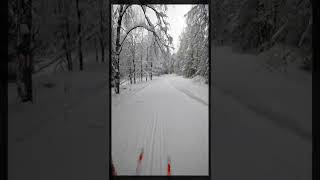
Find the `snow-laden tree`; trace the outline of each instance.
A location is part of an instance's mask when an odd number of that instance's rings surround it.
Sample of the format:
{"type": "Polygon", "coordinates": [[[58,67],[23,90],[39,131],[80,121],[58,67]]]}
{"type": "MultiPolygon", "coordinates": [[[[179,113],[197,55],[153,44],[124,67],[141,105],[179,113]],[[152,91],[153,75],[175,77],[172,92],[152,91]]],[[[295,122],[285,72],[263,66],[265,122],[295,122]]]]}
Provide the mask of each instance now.
{"type": "Polygon", "coordinates": [[[183,32],[180,37],[180,45],[177,53],[175,59],[175,69],[177,73],[180,73],[187,77],[202,76],[208,79],[209,71],[209,55],[208,51],[209,45],[208,37],[209,29],[209,21],[208,6],[204,5],[194,5],[190,11],[185,15],[186,19],[186,26],[183,32]]]}
{"type": "Polygon", "coordinates": [[[311,40],[312,34],[310,29],[312,24],[312,4],[310,0],[223,0],[219,1],[214,1],[212,5],[214,6],[213,15],[213,39],[220,44],[223,42],[231,43],[234,45],[239,45],[241,49],[250,50],[259,50],[263,51],[268,49],[276,43],[283,43],[292,46],[301,47],[303,44],[311,50],[311,40]]]}
{"type": "MultiPolygon", "coordinates": [[[[169,24],[166,19],[167,17],[166,13],[167,7],[164,5],[118,5],[114,6],[113,14],[114,22],[116,22],[116,32],[112,32],[115,37],[115,44],[113,44],[112,53],[112,69],[114,73],[115,89],[116,93],[120,93],[120,56],[123,46],[131,32],[138,29],[144,29],[152,33],[155,38],[156,43],[162,51],[170,51],[170,46],[172,43],[172,37],[168,33],[168,28],[169,24]],[[130,26],[126,26],[122,23],[126,14],[130,13],[129,10],[133,8],[135,8],[136,11],[138,7],[142,12],[142,18],[137,17],[138,21],[130,26]],[[150,12],[156,16],[157,21],[153,23],[150,19],[150,12]]],[[[141,64],[142,62],[142,55],[141,57],[141,64]]],[[[142,71],[142,64],[140,67],[142,71]]],[[[144,36],[142,36],[142,41],[144,36]]]]}

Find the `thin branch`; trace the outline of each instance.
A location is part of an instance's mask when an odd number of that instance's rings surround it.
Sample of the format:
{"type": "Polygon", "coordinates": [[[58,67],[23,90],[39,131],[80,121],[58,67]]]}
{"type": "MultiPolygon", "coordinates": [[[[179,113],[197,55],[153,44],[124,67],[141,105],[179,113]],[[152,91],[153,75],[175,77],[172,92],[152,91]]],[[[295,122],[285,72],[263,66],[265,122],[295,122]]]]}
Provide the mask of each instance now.
{"type": "Polygon", "coordinates": [[[121,13],[120,16],[121,14],[121,18],[123,16],[126,11],[131,5],[126,5],[124,9],[121,13]]]}
{"type": "Polygon", "coordinates": [[[140,6],[142,9],[145,17],[149,25],[149,26],[153,27],[153,25],[150,20],[146,15],[146,10],[143,5],[140,5],[140,6]]]}
{"type": "Polygon", "coordinates": [[[161,17],[157,19],[160,21],[160,25],[161,23],[161,19],[164,24],[164,20],[162,14],[161,14],[153,7],[149,5],[144,5],[147,7],[151,9],[156,13],[157,17],[161,17]]]}
{"type": "Polygon", "coordinates": [[[117,55],[119,55],[121,51],[122,47],[123,44],[127,37],[130,33],[131,31],[135,29],[141,27],[139,28],[143,28],[153,33],[154,36],[158,38],[157,44],[158,42],[158,41],[164,46],[168,48],[174,48],[170,46],[163,43],[163,41],[162,43],[160,38],[156,33],[156,32],[147,27],[146,27],[142,25],[138,25],[133,27],[126,33],[126,34],[124,38],[120,44],[120,48],[121,48],[119,52],[117,52],[117,55]]]}

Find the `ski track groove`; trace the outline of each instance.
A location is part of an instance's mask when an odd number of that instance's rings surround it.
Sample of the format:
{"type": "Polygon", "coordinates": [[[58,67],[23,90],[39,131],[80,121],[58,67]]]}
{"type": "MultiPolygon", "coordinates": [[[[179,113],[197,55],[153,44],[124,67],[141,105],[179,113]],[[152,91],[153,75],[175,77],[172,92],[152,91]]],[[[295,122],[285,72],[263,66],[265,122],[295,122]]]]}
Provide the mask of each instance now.
{"type": "MultiPolygon", "coordinates": [[[[165,132],[164,130],[165,134],[164,133],[165,140],[165,144],[166,146],[165,145],[166,149],[167,158],[168,160],[169,155],[169,151],[168,138],[167,130],[168,126],[167,122],[166,120],[164,124],[165,126],[165,132]]],[[[167,165],[167,161],[166,162],[166,167],[167,165]]]]}
{"type": "Polygon", "coordinates": [[[145,154],[149,153],[147,154],[149,154],[149,158],[144,160],[147,162],[145,164],[147,165],[145,169],[145,173],[147,173],[147,168],[150,167],[150,160],[149,162],[150,158],[150,145],[148,148],[148,146],[151,142],[152,138],[152,134],[154,126],[155,121],[154,121],[153,117],[150,121],[150,119],[148,120],[149,122],[149,127],[146,131],[145,147],[146,151],[145,151],[146,153],[145,154]]]}
{"type": "Polygon", "coordinates": [[[146,147],[145,149],[147,142],[147,133],[148,135],[147,129],[152,125],[150,120],[146,119],[145,121],[144,130],[142,132],[141,137],[140,135],[141,139],[140,142],[137,146],[138,158],[140,154],[142,149],[143,149],[143,153],[144,159],[143,161],[142,159],[141,173],[140,171],[141,175],[142,173],[145,165],[144,160],[145,161],[145,153],[146,147]]]}
{"type": "MultiPolygon", "coordinates": [[[[149,163],[150,157],[150,150],[148,144],[150,144],[150,140],[152,135],[148,138],[149,131],[146,131],[146,137],[145,141],[146,139],[145,143],[146,142],[145,146],[146,150],[146,154],[145,158],[146,156],[145,163],[146,161],[145,166],[146,164],[145,168],[146,166],[145,170],[145,173],[148,173],[146,172],[148,168],[149,166],[150,168],[150,161],[149,163]]],[[[153,120],[149,120],[150,122],[149,121],[150,126],[149,128],[151,129],[148,129],[152,132],[154,124],[154,121],[153,120]]]]}
{"type": "Polygon", "coordinates": [[[208,102],[207,102],[200,98],[196,96],[188,90],[184,88],[180,87],[175,86],[177,85],[172,84],[172,82],[170,81],[168,82],[167,80],[167,82],[170,86],[186,95],[188,97],[206,106],[208,106],[208,102]]]}
{"type": "MultiPolygon", "coordinates": [[[[146,124],[138,128],[141,132],[137,133],[137,145],[135,145],[139,154],[140,154],[142,147],[144,150],[144,156],[141,167],[139,175],[157,175],[163,176],[161,175],[167,176],[167,168],[169,157],[171,161],[171,175],[173,175],[173,169],[174,159],[171,159],[170,152],[170,145],[168,141],[169,134],[168,133],[168,126],[170,122],[166,119],[161,119],[161,114],[158,114],[157,110],[153,109],[151,113],[151,117],[144,120],[140,120],[146,124]],[[145,130],[141,130],[142,127],[145,130]],[[159,160],[159,162],[156,161],[159,160]]],[[[177,92],[185,95],[181,96],[188,97],[192,99],[197,101],[202,104],[207,106],[207,104],[196,97],[192,94],[190,97],[189,92],[185,92],[171,83],[171,81],[165,80],[164,82],[177,92]]],[[[147,85],[139,89],[133,93],[129,94],[135,96],[128,99],[133,99],[133,100],[140,97],[140,93],[142,93],[143,89],[148,89],[149,83],[147,85]]]]}
{"type": "Polygon", "coordinates": [[[167,129],[166,120],[164,119],[162,123],[163,126],[162,131],[163,137],[162,135],[163,139],[163,148],[164,154],[163,152],[164,157],[162,158],[164,158],[162,162],[164,162],[164,168],[165,166],[164,171],[165,169],[164,175],[168,174],[166,172],[166,168],[167,164],[166,164],[168,156],[168,150],[167,146],[168,148],[167,139],[167,129]]]}
{"type": "MultiPolygon", "coordinates": [[[[131,99],[137,96],[135,95],[150,85],[152,83],[147,83],[147,84],[140,88],[137,88],[134,92],[130,93],[127,93],[126,95],[127,101],[131,101],[129,100],[131,99]]],[[[118,107],[120,103],[121,102],[113,104],[114,107],[118,107]]],[[[112,96],[114,95],[113,93],[112,96]]]]}
{"type": "Polygon", "coordinates": [[[158,122],[156,116],[155,117],[155,124],[153,134],[154,134],[153,137],[151,144],[152,142],[152,149],[151,164],[151,175],[152,175],[154,160],[154,155],[156,151],[155,149],[156,143],[155,145],[156,139],[155,141],[156,137],[157,127],[158,122]]]}
{"type": "MultiPolygon", "coordinates": [[[[166,147],[165,138],[165,132],[164,134],[165,126],[165,121],[163,118],[162,123],[162,127],[161,131],[162,135],[162,147],[161,145],[162,152],[162,156],[163,154],[161,161],[161,167],[163,166],[165,167],[165,162],[164,164],[165,160],[164,159],[166,154],[165,151],[165,145],[166,147]]],[[[162,172],[165,176],[165,172],[163,171],[162,172]]],[[[163,169],[165,170],[165,168],[163,169]]],[[[162,168],[161,169],[162,171],[162,168]]]]}
{"type": "MultiPolygon", "coordinates": [[[[166,127],[165,126],[165,121],[163,118],[162,125],[162,131],[161,129],[162,135],[162,145],[161,150],[162,148],[162,156],[163,154],[161,161],[161,165],[164,166],[164,170],[166,169],[165,166],[165,160],[164,158],[166,157],[166,153],[165,149],[166,145],[165,139],[166,141],[165,136],[165,132],[164,132],[166,127]]],[[[163,174],[166,175],[165,171],[162,171],[163,174]]]]}
{"type": "Polygon", "coordinates": [[[152,175],[152,170],[153,154],[153,146],[151,145],[153,145],[152,141],[153,143],[154,134],[155,130],[156,122],[155,118],[153,118],[153,125],[151,133],[150,142],[149,141],[150,147],[149,153],[150,161],[149,160],[150,164],[149,166],[150,168],[150,175],[152,175]]]}
{"type": "Polygon", "coordinates": [[[160,134],[160,148],[159,146],[160,152],[160,158],[159,163],[160,167],[160,171],[159,175],[161,175],[162,171],[162,162],[161,164],[162,160],[162,153],[163,153],[162,149],[163,143],[162,142],[163,136],[162,138],[163,134],[162,132],[163,126],[162,128],[163,124],[162,126],[163,122],[163,119],[162,121],[161,119],[159,132],[160,134]]]}
{"type": "MultiPolygon", "coordinates": [[[[163,127],[162,131],[163,137],[162,135],[163,139],[163,155],[162,164],[165,166],[163,167],[166,167],[165,163],[166,151],[166,145],[165,132],[165,128],[166,128],[165,124],[165,120],[163,120],[162,124],[163,122],[163,127]]],[[[167,168],[165,168],[163,168],[165,169],[167,168]]],[[[164,174],[165,176],[165,173],[164,174]]]]}
{"type": "Polygon", "coordinates": [[[157,115],[156,113],[157,123],[158,121],[157,125],[158,123],[157,127],[157,131],[155,141],[155,163],[154,163],[156,168],[155,171],[156,172],[155,175],[159,175],[157,174],[158,172],[156,171],[159,171],[159,168],[157,168],[158,164],[157,161],[158,163],[160,153],[159,149],[160,143],[159,145],[160,141],[159,142],[160,138],[159,140],[160,136],[159,138],[160,128],[160,123],[157,117],[157,115]]]}

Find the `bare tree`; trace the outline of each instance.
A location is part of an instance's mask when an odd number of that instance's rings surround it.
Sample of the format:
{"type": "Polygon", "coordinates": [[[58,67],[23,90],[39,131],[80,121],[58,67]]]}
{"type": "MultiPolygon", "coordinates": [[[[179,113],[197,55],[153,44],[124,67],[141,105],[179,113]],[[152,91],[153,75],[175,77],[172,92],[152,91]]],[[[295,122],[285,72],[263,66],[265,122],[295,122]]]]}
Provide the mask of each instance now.
{"type": "Polygon", "coordinates": [[[101,55],[101,62],[104,62],[105,55],[104,54],[105,49],[104,40],[104,33],[105,35],[104,27],[103,22],[104,24],[104,20],[103,16],[104,12],[103,9],[104,11],[103,6],[104,8],[103,4],[104,5],[103,1],[105,0],[99,0],[100,12],[100,39],[101,55]]]}
{"type": "Polygon", "coordinates": [[[95,48],[94,46],[95,50],[95,56],[96,62],[100,61],[98,59],[98,49],[97,42],[97,38],[94,38],[94,44],[95,48]]]}
{"type": "Polygon", "coordinates": [[[143,75],[143,30],[141,33],[141,37],[140,48],[141,46],[140,55],[140,80],[142,83],[143,75]]]}
{"type": "Polygon", "coordinates": [[[80,71],[84,70],[83,69],[83,61],[82,46],[81,28],[81,11],[79,7],[79,0],[76,0],[77,17],[78,19],[78,25],[77,29],[79,38],[78,43],[78,51],[80,71]]]}
{"type": "Polygon", "coordinates": [[[32,92],[32,80],[33,64],[32,43],[32,0],[16,0],[18,13],[16,18],[17,22],[17,50],[18,64],[17,77],[17,84],[18,94],[22,102],[33,101],[32,92]]]}
{"type": "Polygon", "coordinates": [[[118,9],[117,10],[117,19],[116,38],[115,51],[113,52],[115,55],[115,59],[113,60],[115,65],[113,70],[115,71],[115,90],[118,95],[120,92],[120,87],[119,89],[120,83],[120,65],[119,61],[120,56],[119,56],[121,52],[123,43],[130,32],[138,28],[142,28],[147,30],[151,32],[156,37],[156,41],[159,47],[163,50],[164,46],[169,52],[170,44],[172,44],[172,38],[167,32],[169,23],[165,21],[166,14],[164,12],[160,11],[155,7],[157,6],[149,5],[140,5],[141,8],[144,14],[145,19],[148,23],[137,24],[132,27],[127,31],[126,30],[125,35],[121,42],[120,40],[122,25],[122,20],[127,10],[132,5],[119,5],[118,9]],[[146,14],[146,10],[147,8],[154,12],[157,16],[158,22],[156,25],[153,25],[149,18],[146,14]],[[158,25],[158,31],[155,30],[158,25]],[[164,36],[160,36],[163,32],[164,36]]]}
{"type": "Polygon", "coordinates": [[[130,51],[131,49],[132,59],[133,71],[131,73],[131,78],[132,76],[133,74],[133,81],[135,85],[136,83],[136,71],[135,73],[136,69],[135,61],[136,49],[136,45],[135,38],[131,33],[131,38],[132,42],[131,47],[130,51]]]}
{"type": "Polygon", "coordinates": [[[69,49],[71,48],[71,37],[70,18],[70,9],[69,4],[65,1],[67,0],[58,0],[57,7],[57,19],[60,21],[58,25],[57,23],[58,29],[59,30],[55,33],[58,35],[58,39],[63,39],[62,46],[64,50],[67,63],[67,67],[68,71],[72,71],[73,69],[73,62],[71,52],[69,49]],[[60,23],[61,21],[61,25],[60,23]]]}

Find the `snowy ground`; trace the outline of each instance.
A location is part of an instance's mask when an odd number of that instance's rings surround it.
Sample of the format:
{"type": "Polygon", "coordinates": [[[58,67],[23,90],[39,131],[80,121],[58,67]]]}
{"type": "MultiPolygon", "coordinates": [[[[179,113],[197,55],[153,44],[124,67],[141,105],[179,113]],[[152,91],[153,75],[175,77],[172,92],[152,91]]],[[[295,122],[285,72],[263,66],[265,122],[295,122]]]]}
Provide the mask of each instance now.
{"type": "Polygon", "coordinates": [[[212,121],[213,126],[211,126],[212,168],[211,172],[214,179],[224,180],[235,179],[253,179],[278,180],[289,179],[310,180],[312,176],[312,143],[311,138],[312,130],[312,76],[304,72],[293,69],[288,71],[288,73],[270,72],[264,68],[264,63],[258,57],[251,55],[241,55],[232,52],[231,48],[226,47],[212,48],[212,63],[213,67],[212,82],[213,91],[212,98],[212,121]]]}
{"type": "Polygon", "coordinates": [[[94,179],[107,179],[108,175],[108,163],[107,155],[109,151],[108,136],[106,129],[110,129],[106,120],[108,118],[107,103],[109,99],[107,91],[106,71],[107,67],[106,64],[88,64],[85,72],[61,73],[34,76],[34,87],[35,104],[18,104],[16,98],[16,90],[14,84],[9,84],[8,91],[8,153],[8,179],[13,180],[27,179],[48,180],[64,179],[68,180],[75,179],[81,180],[94,179]],[[49,82],[55,85],[49,89],[42,85],[49,82]]]}
{"type": "Polygon", "coordinates": [[[209,134],[208,129],[208,85],[196,85],[190,79],[186,79],[179,76],[171,75],[156,77],[153,81],[145,84],[140,84],[141,88],[137,88],[131,89],[130,85],[118,95],[114,94],[112,98],[112,158],[119,175],[136,175],[137,160],[142,148],[144,151],[144,158],[142,162],[141,175],[166,175],[167,171],[167,160],[170,156],[172,169],[172,175],[208,175],[209,162],[208,155],[209,152],[208,139],[209,134]],[[130,96],[126,94],[131,91],[133,91],[130,96]],[[125,94],[125,98],[122,94],[125,94]]]}
{"type": "MultiPolygon", "coordinates": [[[[229,47],[212,48],[212,83],[211,106],[212,110],[211,127],[211,169],[212,179],[222,180],[237,179],[254,179],[278,180],[289,179],[306,180],[311,179],[312,145],[311,141],[312,109],[312,75],[293,69],[285,73],[267,71],[256,56],[234,54],[229,47]]],[[[36,100],[34,104],[17,104],[15,86],[9,83],[8,96],[9,137],[8,142],[8,166],[9,180],[32,179],[36,180],[51,179],[108,179],[109,132],[109,118],[106,66],[92,63],[88,65],[86,72],[60,73],[34,77],[36,100]],[[53,82],[56,86],[49,88],[43,86],[48,82],[53,82]],[[65,88],[69,90],[69,94],[65,94],[65,88]]],[[[162,141],[153,141],[154,145],[145,146],[145,161],[143,173],[161,174],[164,167],[154,163],[151,170],[150,151],[154,154],[152,162],[160,162],[159,159],[166,161],[167,155],[171,157],[173,174],[205,173],[207,154],[198,154],[190,157],[186,155],[207,150],[205,126],[207,121],[199,121],[206,119],[207,95],[201,85],[177,76],[155,77],[154,80],[132,86],[123,86],[121,90],[122,96],[113,96],[112,103],[116,112],[123,108],[137,116],[148,116],[148,119],[137,119],[145,127],[141,127],[126,118],[119,120],[118,124],[112,123],[114,129],[121,128],[121,122],[128,121],[125,125],[127,132],[112,130],[119,141],[113,141],[113,147],[121,149],[113,153],[115,164],[121,173],[134,173],[139,149],[148,141],[160,138],[162,141]],[[143,106],[133,113],[130,107],[134,104],[142,105],[151,101],[153,105],[143,106]],[[178,106],[171,108],[176,103],[186,105],[190,111],[184,111],[178,106]],[[201,147],[186,148],[199,139],[201,147]],[[132,134],[133,141],[126,141],[126,134],[132,134]],[[149,139],[143,136],[147,132],[152,133],[149,139]],[[195,129],[204,129],[204,132],[196,133],[195,129]],[[164,96],[153,96],[154,91],[164,96]],[[180,124],[178,119],[188,119],[180,124]],[[129,164],[122,162],[129,157],[129,164]],[[192,166],[193,162],[201,166],[192,166]],[[194,110],[200,114],[193,115],[194,110]],[[126,157],[120,157],[121,152],[126,157]],[[131,150],[126,147],[135,147],[131,150]],[[186,128],[192,129],[186,132],[186,128]]],[[[129,115],[118,113],[119,117],[129,115]]]]}

